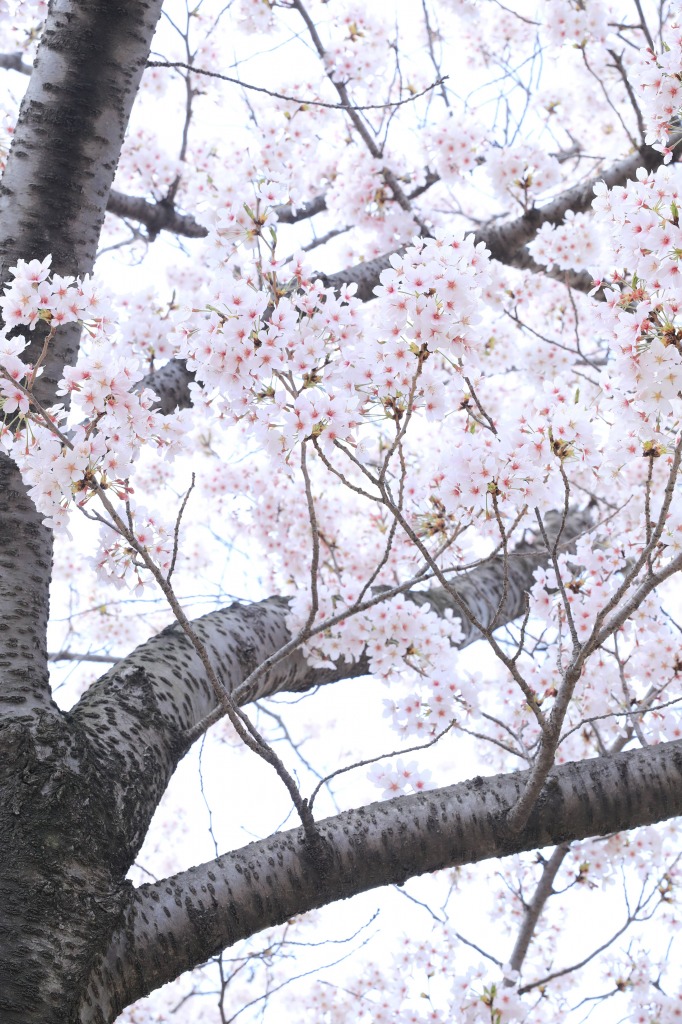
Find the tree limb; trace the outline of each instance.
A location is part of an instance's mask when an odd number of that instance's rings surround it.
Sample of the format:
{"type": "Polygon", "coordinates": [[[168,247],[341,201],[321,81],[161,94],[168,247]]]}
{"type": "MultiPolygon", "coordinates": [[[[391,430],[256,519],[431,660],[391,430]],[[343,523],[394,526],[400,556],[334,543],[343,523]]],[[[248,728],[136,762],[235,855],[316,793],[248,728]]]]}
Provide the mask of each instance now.
{"type": "Polygon", "coordinates": [[[293,224],[312,217],[326,210],[326,198],[324,194],[319,194],[295,209],[290,205],[280,205],[274,208],[279,223],[293,224]]]}
{"type": "MultiPolygon", "coordinates": [[[[152,242],[162,230],[181,236],[192,238],[201,238],[208,236],[208,229],[199,223],[189,214],[180,214],[175,208],[173,202],[166,198],[152,202],[142,197],[134,197],[112,189],[107,202],[107,211],[124,219],[134,220],[146,227],[152,242]]],[[[289,204],[280,204],[273,209],[279,224],[293,224],[309,219],[326,210],[326,198],[324,194],[320,194],[296,208],[289,204]]],[[[431,171],[426,174],[424,182],[409,193],[408,198],[413,199],[424,193],[440,179],[431,171]]]]}
{"type": "Polygon", "coordinates": [[[34,67],[24,61],[24,54],[20,51],[12,53],[0,53],[0,69],[15,70],[27,76],[31,75],[34,67]]]}
{"type": "MultiPolygon", "coordinates": [[[[94,756],[116,760],[117,770],[110,774],[111,801],[120,823],[122,843],[132,864],[157,805],[197,726],[216,710],[217,700],[200,657],[182,630],[176,624],[162,631],[120,661],[88,689],[69,716],[88,738],[94,756]]],[[[286,622],[289,607],[286,598],[274,597],[249,605],[234,604],[195,620],[192,625],[207,652],[216,675],[231,695],[254,670],[292,640],[286,622]]],[[[518,556],[512,552],[505,570],[502,555],[454,578],[454,587],[484,625],[502,625],[525,612],[525,594],[533,582],[533,573],[548,557],[543,542],[520,544],[518,556]],[[506,585],[506,599],[499,610],[500,597],[506,585]]],[[[370,664],[365,656],[352,663],[341,658],[334,667],[312,668],[299,648],[266,670],[238,697],[241,705],[283,692],[303,692],[311,688],[368,674],[370,664]]],[[[451,596],[441,588],[406,595],[419,604],[428,603],[441,616],[448,610],[462,616],[451,596]]],[[[561,540],[567,544],[588,525],[586,513],[574,512],[567,523],[561,540]]],[[[464,622],[462,648],[478,638],[479,632],[464,622]]]]}
{"type": "Polygon", "coordinates": [[[164,199],[152,203],[143,197],[130,196],[112,189],[107,200],[107,211],[124,219],[134,220],[144,225],[147,229],[150,241],[153,241],[162,230],[181,236],[192,238],[207,237],[208,230],[191,216],[179,213],[172,203],[164,199]]]}
{"type": "Polygon", "coordinates": [[[336,815],[317,824],[327,855],[322,859],[312,856],[301,829],[280,833],[163,880],[142,886],[133,893],[105,956],[91,977],[88,1004],[82,1007],[80,1024],[109,1021],[126,1005],[239,940],[300,914],[379,886],[404,883],[408,878],[424,873],[654,823],[682,813],[682,740],[566,765],[553,769],[528,823],[520,833],[510,834],[504,822],[526,785],[526,772],[470,780],[447,788],[386,801],[336,815]],[[90,1007],[97,1006],[103,1016],[95,1016],[90,1007]]]}
{"type": "MultiPolygon", "coordinates": [[[[500,224],[496,223],[472,232],[476,243],[482,242],[490,251],[492,258],[504,264],[543,273],[548,271],[533,260],[525,247],[535,236],[544,223],[560,225],[568,211],[584,212],[590,208],[594,195],[594,185],[603,180],[610,188],[635,178],[637,169],[644,164],[653,171],[663,163],[663,154],[648,147],[643,147],[632,155],[616,162],[599,175],[566,190],[554,200],[541,207],[533,208],[515,220],[500,224]]],[[[390,267],[390,253],[329,275],[320,275],[326,287],[338,288],[345,284],[355,283],[359,286],[355,295],[363,301],[370,301],[374,296],[374,289],[379,285],[381,272],[390,267]]],[[[570,286],[588,291],[592,286],[590,275],[572,271],[567,279],[570,286]]],[[[565,271],[549,275],[563,280],[566,276],[565,271]]]]}

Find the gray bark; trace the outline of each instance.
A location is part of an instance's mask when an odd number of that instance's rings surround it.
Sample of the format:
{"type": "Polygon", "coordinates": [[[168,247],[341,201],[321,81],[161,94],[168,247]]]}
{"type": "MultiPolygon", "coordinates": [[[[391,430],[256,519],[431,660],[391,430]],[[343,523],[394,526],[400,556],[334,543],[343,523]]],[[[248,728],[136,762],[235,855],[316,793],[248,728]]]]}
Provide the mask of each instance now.
{"type": "MultiPolygon", "coordinates": [[[[124,219],[135,220],[147,228],[150,240],[154,240],[160,231],[166,231],[183,237],[198,238],[206,237],[209,231],[188,214],[181,214],[176,210],[173,202],[166,198],[151,202],[142,197],[129,196],[113,189],[108,198],[107,211],[124,219]]],[[[318,195],[297,208],[287,205],[281,205],[274,208],[279,223],[294,224],[313,217],[327,209],[325,195],[318,195]]],[[[410,194],[408,198],[412,199],[422,194],[438,180],[436,176],[427,174],[424,184],[410,194]]],[[[15,67],[16,59],[19,55],[0,55],[0,67],[15,67]]]]}
{"type": "MultiPolygon", "coordinates": [[[[101,0],[80,5],[70,0],[52,0],[28,88],[23,100],[8,161],[0,184],[0,287],[7,281],[9,268],[20,258],[27,260],[53,254],[52,270],[63,275],[82,275],[92,270],[108,197],[132,105],[147,58],[149,42],[160,13],[162,0],[129,0],[114,4],[101,0]]],[[[79,339],[78,330],[60,331],[46,362],[40,390],[40,398],[51,399],[50,388],[59,380],[63,364],[75,361],[79,339]]],[[[43,342],[37,330],[27,360],[35,360],[43,342]]]]}
{"type": "Polygon", "coordinates": [[[186,361],[179,359],[171,359],[162,366],[146,375],[137,385],[138,391],[149,387],[159,398],[154,404],[155,409],[166,415],[173,413],[177,409],[191,408],[191,393],[188,385],[195,382],[195,373],[188,369],[186,361]]]}
{"type": "MultiPolygon", "coordinates": [[[[171,202],[162,199],[155,202],[151,202],[142,197],[129,196],[116,190],[111,190],[107,205],[108,212],[125,219],[131,219],[145,225],[152,241],[160,231],[165,231],[185,237],[196,238],[207,237],[208,230],[190,215],[179,213],[171,202]]],[[[277,218],[280,223],[292,224],[312,217],[326,209],[325,196],[320,195],[299,207],[295,212],[291,206],[280,206],[276,208],[277,218]]],[[[9,60],[18,55],[7,55],[9,60]]],[[[2,66],[2,55],[0,55],[0,66],[2,66]]]]}
{"type": "Polygon", "coordinates": [[[112,189],[109,194],[106,211],[124,219],[134,220],[146,226],[150,242],[154,240],[159,233],[164,230],[183,237],[196,238],[206,237],[208,231],[191,216],[179,213],[172,202],[164,199],[152,203],[143,197],[130,196],[112,189]]]}
{"type": "Polygon", "coordinates": [[[0,723],[5,719],[32,721],[38,713],[55,710],[50,694],[47,658],[46,635],[49,607],[49,586],[52,564],[52,538],[28,496],[18,469],[8,457],[0,455],[0,723]]]}

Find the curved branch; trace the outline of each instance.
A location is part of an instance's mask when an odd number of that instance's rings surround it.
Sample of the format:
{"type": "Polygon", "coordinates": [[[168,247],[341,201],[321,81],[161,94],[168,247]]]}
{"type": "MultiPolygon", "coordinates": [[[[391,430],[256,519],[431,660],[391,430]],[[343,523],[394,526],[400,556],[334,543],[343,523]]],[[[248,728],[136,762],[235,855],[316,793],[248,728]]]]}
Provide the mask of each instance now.
{"type": "MultiPolygon", "coordinates": [[[[147,228],[150,240],[154,240],[161,230],[181,236],[192,238],[202,238],[208,236],[208,229],[199,223],[189,214],[180,214],[168,198],[153,202],[141,197],[134,197],[112,189],[107,202],[107,211],[124,219],[136,220],[147,228]]],[[[313,217],[327,209],[325,194],[320,194],[296,208],[290,205],[279,205],[274,208],[278,223],[287,224],[294,224],[313,217]]],[[[438,176],[432,172],[428,171],[422,184],[409,193],[408,199],[413,199],[423,194],[439,180],[438,176]]]]}
{"type": "Polygon", "coordinates": [[[146,226],[151,242],[163,230],[182,236],[192,238],[202,238],[207,236],[208,230],[190,215],[180,214],[171,202],[164,200],[151,202],[144,198],[131,196],[112,189],[107,200],[107,212],[125,219],[134,220],[146,226]]]}
{"type": "MultiPolygon", "coordinates": [[[[189,214],[180,214],[170,202],[163,200],[152,202],[142,197],[130,196],[112,188],[107,203],[107,212],[122,218],[136,221],[147,228],[150,240],[154,240],[161,231],[166,231],[180,236],[192,238],[202,238],[208,236],[208,229],[199,223],[189,214]]],[[[311,218],[326,209],[326,200],[324,195],[319,195],[296,209],[288,204],[275,207],[278,223],[292,224],[311,218]]]]}
{"type": "Polygon", "coordinates": [[[398,798],[342,813],[317,824],[325,853],[322,859],[311,852],[301,829],[280,833],[153,884],[144,885],[132,893],[107,953],[92,975],[88,997],[81,1010],[80,1024],[109,1021],[126,1005],[239,940],[305,912],[380,886],[402,883],[418,874],[650,824],[682,813],[682,740],[606,757],[567,764],[553,770],[528,823],[520,833],[510,834],[504,822],[526,785],[526,772],[473,780],[439,790],[398,798]],[[90,1007],[97,1006],[103,1016],[94,1016],[90,1007]]]}
{"type": "MultiPolygon", "coordinates": [[[[116,761],[116,771],[111,773],[111,799],[120,823],[122,845],[132,863],[155,809],[194,732],[217,707],[217,699],[199,655],[179,626],[170,626],[121,660],[85,693],[71,713],[72,721],[87,734],[94,756],[116,761]]],[[[238,690],[244,679],[292,640],[287,624],[288,600],[278,596],[250,605],[233,604],[196,620],[192,627],[203,644],[218,679],[231,694],[238,690]]],[[[525,594],[533,582],[533,573],[548,557],[544,542],[521,544],[505,565],[501,555],[455,578],[455,588],[483,624],[500,626],[525,613],[525,594]]],[[[341,658],[332,668],[311,668],[299,648],[285,658],[274,662],[238,697],[241,705],[282,692],[303,692],[311,688],[365,675],[369,672],[369,660],[364,656],[352,663],[341,658]]],[[[437,587],[430,591],[406,595],[419,604],[428,603],[439,616],[450,610],[462,616],[450,593],[437,587]]],[[[563,527],[562,542],[567,544],[589,523],[585,513],[574,512],[563,527]]],[[[463,648],[481,635],[469,624],[463,623],[463,648]]],[[[548,535],[555,539],[558,523],[548,527],[548,535]]]]}
{"type": "Polygon", "coordinates": [[[304,203],[299,207],[295,208],[289,205],[282,205],[275,207],[275,212],[279,223],[293,224],[311,218],[321,212],[326,211],[326,198],[323,193],[314,197],[309,201],[304,203]]]}

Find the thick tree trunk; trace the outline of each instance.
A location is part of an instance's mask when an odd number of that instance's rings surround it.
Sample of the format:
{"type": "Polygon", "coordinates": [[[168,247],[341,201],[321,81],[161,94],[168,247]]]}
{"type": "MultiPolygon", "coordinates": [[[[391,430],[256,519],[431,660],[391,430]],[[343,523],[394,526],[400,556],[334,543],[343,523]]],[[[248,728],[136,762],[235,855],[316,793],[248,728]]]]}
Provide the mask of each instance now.
{"type": "Polygon", "coordinates": [[[47,659],[46,634],[49,605],[49,589],[52,561],[52,537],[28,496],[17,467],[7,456],[0,454],[0,728],[3,720],[11,719],[28,721],[45,708],[46,703],[51,707],[47,659]]]}
{"type": "MultiPolygon", "coordinates": [[[[131,109],[148,56],[151,39],[160,14],[162,0],[125,0],[113,4],[106,0],[90,0],[86,5],[69,0],[51,0],[41,42],[13,137],[13,143],[0,186],[0,287],[8,280],[9,269],[18,258],[28,260],[52,254],[52,269],[62,275],[82,275],[92,270],[107,203],[131,109]]],[[[74,362],[80,337],[77,327],[60,331],[50,349],[37,393],[42,400],[51,401],[64,364],[74,362]]],[[[43,341],[37,331],[27,361],[35,360],[43,341]]]]}
{"type": "Polygon", "coordinates": [[[95,956],[106,947],[106,940],[118,918],[123,897],[125,866],[117,840],[120,829],[112,814],[107,773],[113,766],[93,758],[88,745],[65,717],[42,715],[32,727],[15,718],[3,723],[0,738],[0,1018],[4,1024],[70,1024],[75,1020],[79,997],[95,956]]]}
{"type": "MultiPolygon", "coordinates": [[[[51,699],[47,667],[46,639],[52,539],[28,498],[16,467],[0,454],[0,870],[0,1018],[4,1024],[70,1024],[75,1020],[82,986],[97,952],[103,950],[120,909],[127,853],[108,791],[112,764],[105,752],[94,752],[81,728],[58,711],[51,699]]],[[[53,256],[53,270],[63,274],[84,274],[92,269],[107,200],[124,134],[161,8],[161,0],[104,0],[82,4],[66,0],[51,0],[47,21],[0,188],[0,286],[17,260],[53,256]]],[[[48,353],[45,372],[34,389],[42,401],[51,402],[65,362],[74,361],[80,333],[72,328],[60,331],[48,353]]],[[[43,339],[36,330],[27,360],[34,359],[43,339]]]]}

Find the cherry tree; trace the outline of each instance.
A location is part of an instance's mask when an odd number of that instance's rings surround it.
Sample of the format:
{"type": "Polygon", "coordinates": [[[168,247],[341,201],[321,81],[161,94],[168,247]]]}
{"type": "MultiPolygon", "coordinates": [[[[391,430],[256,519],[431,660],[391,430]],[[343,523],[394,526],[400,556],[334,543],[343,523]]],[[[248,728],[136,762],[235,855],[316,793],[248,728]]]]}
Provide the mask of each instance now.
{"type": "Polygon", "coordinates": [[[595,1008],[600,1020],[671,1021],[682,1017],[682,991],[675,971],[682,767],[682,625],[677,614],[682,528],[678,478],[682,449],[681,197],[682,7],[664,3],[555,0],[550,4],[425,0],[377,6],[349,0],[172,0],[83,5],[69,0],[0,0],[3,91],[0,206],[0,604],[1,610],[0,1008],[5,1022],[226,1021],[264,1010],[308,1021],[580,1021],[595,1008]],[[374,950],[372,920],[334,932],[340,901],[392,885],[382,898],[418,924],[374,950]]]}

